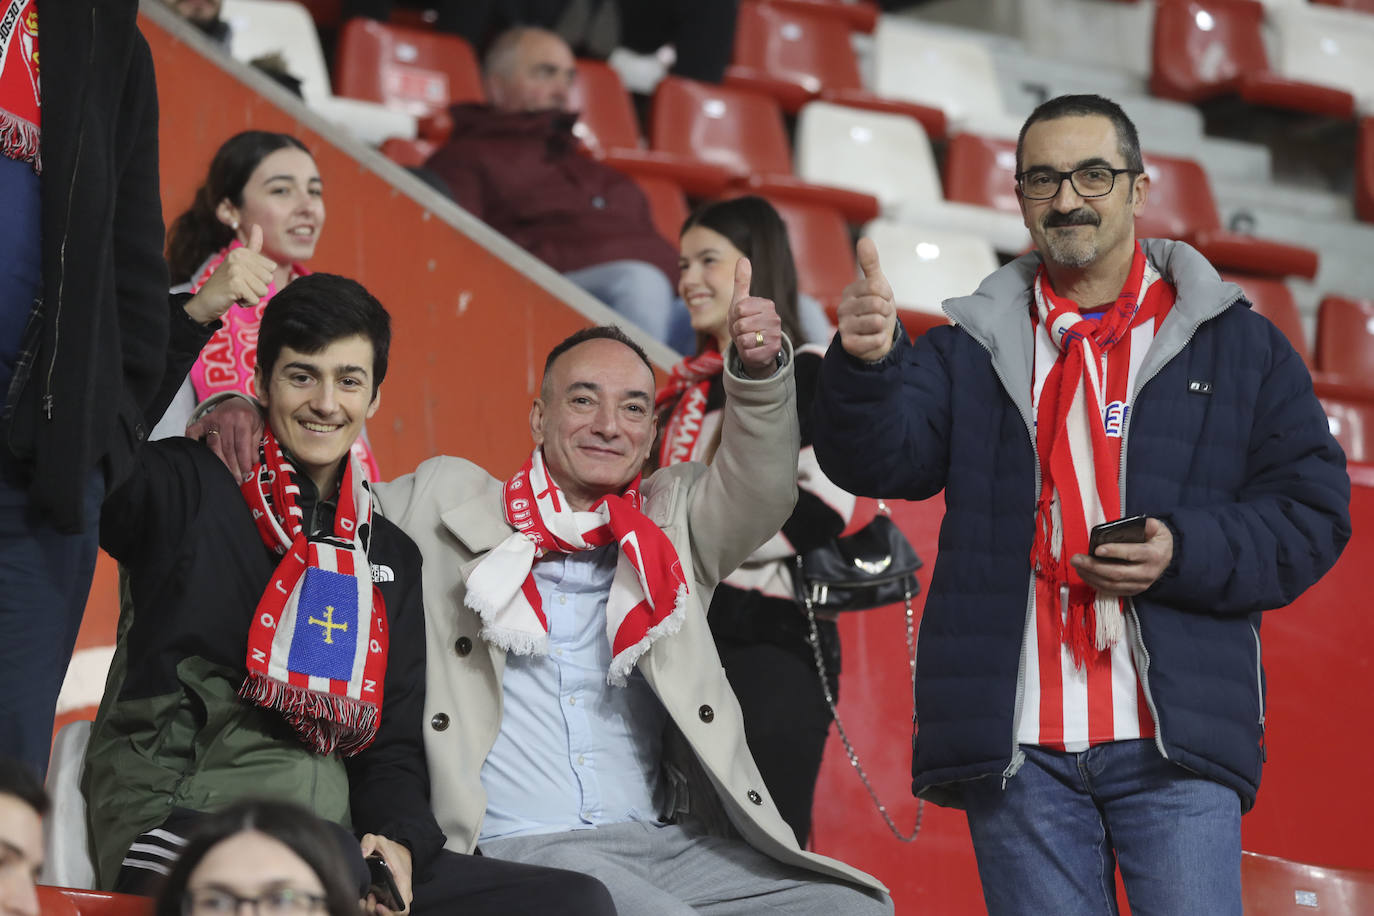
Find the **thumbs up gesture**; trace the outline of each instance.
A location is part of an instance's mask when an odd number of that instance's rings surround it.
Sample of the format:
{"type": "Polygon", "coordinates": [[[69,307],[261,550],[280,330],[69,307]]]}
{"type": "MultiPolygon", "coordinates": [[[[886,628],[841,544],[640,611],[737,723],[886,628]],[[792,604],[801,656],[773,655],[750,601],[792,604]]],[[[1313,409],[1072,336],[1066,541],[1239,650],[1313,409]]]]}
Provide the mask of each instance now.
{"type": "Polygon", "coordinates": [[[838,310],[838,328],[843,348],[852,356],[867,361],[876,361],[885,356],[893,346],[896,312],[892,289],[882,271],[875,242],[868,238],[861,238],[856,248],[857,258],[863,276],[845,288],[838,310]]]}
{"type": "Polygon", "coordinates": [[[263,234],[260,226],[254,223],[250,230],[248,244],[231,251],[202,287],[184,307],[188,315],[201,324],[206,324],[222,316],[235,303],[248,307],[254,306],[268,294],[276,262],[262,254],[263,234]]]}
{"type": "Polygon", "coordinates": [[[781,321],[773,301],[760,297],[750,296],[749,291],[752,277],[752,267],[749,259],[741,257],[736,263],[733,296],[727,317],[729,333],[746,372],[751,378],[762,379],[771,375],[777,370],[777,357],[782,345],[781,321]]]}

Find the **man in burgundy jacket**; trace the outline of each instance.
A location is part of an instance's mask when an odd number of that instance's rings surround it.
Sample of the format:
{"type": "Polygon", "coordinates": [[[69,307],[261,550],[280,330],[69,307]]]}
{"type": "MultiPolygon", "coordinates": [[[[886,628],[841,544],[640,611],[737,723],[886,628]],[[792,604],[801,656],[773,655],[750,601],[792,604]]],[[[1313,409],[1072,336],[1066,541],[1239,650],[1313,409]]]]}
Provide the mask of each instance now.
{"type": "Polygon", "coordinates": [[[683,308],[676,300],[677,253],[655,230],[645,197],[631,179],[582,153],[572,130],[578,116],[566,109],[576,66],[571,50],[557,34],[523,26],[497,37],[483,63],[488,105],[458,104],[449,109],[454,123],[450,138],[425,165],[445,182],[453,198],[463,207],[659,340],[667,341],[673,310],[683,308]]]}

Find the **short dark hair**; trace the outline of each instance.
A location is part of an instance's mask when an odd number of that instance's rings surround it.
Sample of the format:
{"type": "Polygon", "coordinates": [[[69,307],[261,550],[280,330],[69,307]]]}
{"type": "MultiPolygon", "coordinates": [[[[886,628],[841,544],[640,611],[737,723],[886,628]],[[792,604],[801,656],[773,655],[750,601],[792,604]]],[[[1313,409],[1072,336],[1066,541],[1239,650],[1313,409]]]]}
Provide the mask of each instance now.
{"type": "Polygon", "coordinates": [[[1038,122],[1073,116],[1098,116],[1107,118],[1113,123],[1118,139],[1119,150],[1127,168],[1137,172],[1144,172],[1143,161],[1136,127],[1120,106],[1108,98],[1094,94],[1060,95],[1038,105],[1024,123],[1018,136],[1016,152],[1016,167],[1019,174],[1024,168],[1022,159],[1026,134],[1030,126],[1038,122]]]}
{"type": "Polygon", "coordinates": [[[264,376],[269,376],[284,345],[306,354],[319,353],[335,341],[354,336],[362,336],[371,342],[373,349],[372,385],[374,398],[386,375],[391,335],[390,316],[378,300],[356,281],[332,274],[314,273],[292,281],[272,298],[264,310],[259,329],[257,359],[264,376]]]}
{"type": "Polygon", "coordinates": [[[798,314],[798,280],[787,229],[776,209],[762,197],[748,195],[706,204],[688,217],[680,229],[679,238],[693,227],[700,226],[719,233],[751,261],[752,275],[750,294],[774,301],[785,334],[798,346],[803,342],[798,314]]]}
{"type": "Polygon", "coordinates": [[[0,756],[0,794],[11,795],[31,807],[38,816],[43,817],[49,809],[49,800],[46,793],[34,772],[25,764],[12,758],[0,756]]]}
{"type": "Polygon", "coordinates": [[[240,833],[257,832],[277,840],[298,856],[315,872],[323,886],[328,916],[357,916],[361,889],[354,879],[344,845],[344,832],[332,828],[307,809],[293,803],[249,800],[236,803],[204,818],[197,826],[165,880],[153,916],[181,916],[190,876],[215,846],[240,833]]]}
{"type": "Polygon", "coordinates": [[[560,356],[580,344],[591,340],[602,339],[613,340],[626,346],[641,360],[652,375],[654,370],[651,362],[642,347],[616,325],[605,325],[581,329],[563,340],[551,349],[545,361],[541,383],[541,397],[545,393],[544,388],[548,383],[551,368],[560,356]]]}

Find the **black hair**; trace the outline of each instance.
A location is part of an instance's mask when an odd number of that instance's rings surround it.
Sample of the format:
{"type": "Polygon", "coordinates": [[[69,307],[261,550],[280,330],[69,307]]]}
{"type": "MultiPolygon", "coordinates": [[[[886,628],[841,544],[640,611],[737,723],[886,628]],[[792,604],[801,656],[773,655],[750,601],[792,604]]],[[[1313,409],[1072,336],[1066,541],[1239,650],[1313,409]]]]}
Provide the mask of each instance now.
{"type": "Polygon", "coordinates": [[[602,339],[613,340],[626,346],[641,360],[652,375],[654,370],[649,358],[642,347],[616,325],[604,325],[581,329],[563,340],[551,349],[545,361],[541,386],[541,397],[545,396],[543,389],[548,383],[551,368],[559,357],[577,345],[591,340],[602,339]]]}
{"type": "Polygon", "coordinates": [[[236,207],[242,207],[244,189],[253,172],[266,157],[281,149],[296,148],[309,154],[309,150],[300,140],[288,134],[251,130],[238,133],[223,143],[212,159],[206,181],[197,189],[191,206],[173,221],[168,234],[167,255],[170,276],[173,284],[186,283],[204,260],[230,243],[234,237],[234,230],[220,221],[215,212],[221,201],[227,199],[236,207]]]}
{"type": "Polygon", "coordinates": [[[1038,122],[1073,116],[1100,116],[1109,119],[1115,127],[1120,152],[1127,168],[1135,172],[1143,172],[1143,161],[1136,127],[1120,106],[1111,100],[1099,95],[1088,94],[1058,96],[1042,103],[1032,112],[1023,125],[1018,136],[1016,152],[1016,168],[1019,173],[1023,168],[1022,159],[1026,134],[1030,126],[1038,122]]]}
{"type": "Polygon", "coordinates": [[[49,800],[41,784],[31,769],[21,762],[9,757],[0,756],[0,793],[13,796],[29,806],[40,817],[44,816],[49,808],[49,800]]]}
{"type": "Polygon", "coordinates": [[[181,916],[190,877],[209,852],[220,843],[238,834],[249,832],[261,833],[285,845],[314,871],[323,887],[328,916],[358,916],[360,894],[342,840],[344,832],[334,830],[310,811],[296,804],[270,801],[241,801],[201,820],[164,882],[154,910],[154,916],[181,916]]]}
{"type": "MultiPolygon", "coordinates": [[[[750,260],[752,271],[750,294],[772,300],[781,319],[783,332],[798,346],[803,342],[798,314],[798,284],[796,268],[786,227],[776,210],[767,200],[757,196],[743,196],[706,204],[688,217],[680,230],[679,238],[693,227],[700,226],[718,233],[729,241],[750,260]]],[[[698,335],[698,352],[705,342],[698,335]]]]}
{"type": "Polygon", "coordinates": [[[265,378],[269,377],[284,345],[305,354],[319,353],[335,341],[357,335],[369,339],[373,348],[372,388],[374,399],[386,375],[391,335],[390,317],[384,307],[362,285],[351,279],[327,273],[313,273],[292,281],[270,300],[264,310],[258,333],[257,363],[265,378]]]}

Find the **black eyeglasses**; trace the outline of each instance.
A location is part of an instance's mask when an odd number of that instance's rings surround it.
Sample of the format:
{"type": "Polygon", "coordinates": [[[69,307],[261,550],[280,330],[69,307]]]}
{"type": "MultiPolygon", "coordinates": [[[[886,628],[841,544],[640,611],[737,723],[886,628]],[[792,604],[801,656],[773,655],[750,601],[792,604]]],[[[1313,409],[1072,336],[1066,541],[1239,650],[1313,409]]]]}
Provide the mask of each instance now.
{"type": "Polygon", "coordinates": [[[236,916],[244,905],[248,904],[251,912],[257,916],[301,916],[323,910],[327,901],[324,896],[289,888],[279,888],[266,891],[255,897],[242,897],[224,888],[206,888],[197,890],[188,890],[183,899],[182,916],[236,916]]]}
{"type": "Polygon", "coordinates": [[[1097,198],[1112,193],[1117,175],[1140,173],[1140,169],[1125,168],[1115,169],[1105,166],[1088,166],[1069,171],[1061,171],[1045,168],[1037,168],[1024,171],[1015,176],[1021,196],[1030,200],[1047,200],[1057,196],[1064,180],[1068,179],[1074,191],[1082,198],[1097,198]]]}

